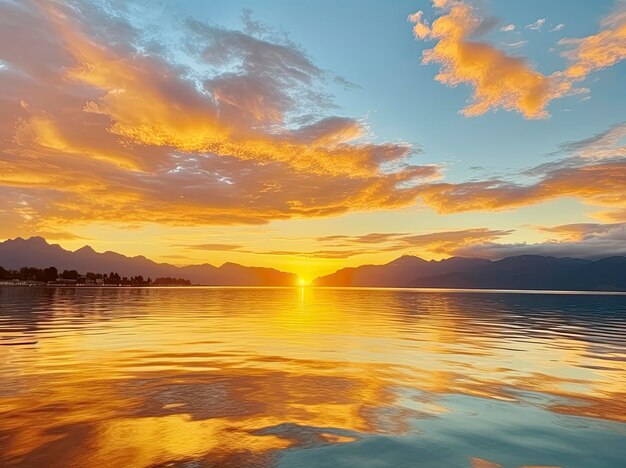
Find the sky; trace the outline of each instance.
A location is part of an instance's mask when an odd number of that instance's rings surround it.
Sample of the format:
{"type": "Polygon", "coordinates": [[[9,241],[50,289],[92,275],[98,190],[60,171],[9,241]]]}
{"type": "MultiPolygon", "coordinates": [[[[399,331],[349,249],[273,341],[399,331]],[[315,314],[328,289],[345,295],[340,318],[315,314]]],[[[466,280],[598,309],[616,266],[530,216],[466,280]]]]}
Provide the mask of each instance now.
{"type": "Polygon", "coordinates": [[[60,1],[0,0],[0,239],[39,235],[72,251],[85,245],[179,265],[234,262],[295,272],[306,281],[346,266],[387,262],[407,253],[431,260],[465,255],[497,259],[510,255],[533,254],[595,258],[626,253],[626,0],[540,0],[328,1],[60,1]]]}

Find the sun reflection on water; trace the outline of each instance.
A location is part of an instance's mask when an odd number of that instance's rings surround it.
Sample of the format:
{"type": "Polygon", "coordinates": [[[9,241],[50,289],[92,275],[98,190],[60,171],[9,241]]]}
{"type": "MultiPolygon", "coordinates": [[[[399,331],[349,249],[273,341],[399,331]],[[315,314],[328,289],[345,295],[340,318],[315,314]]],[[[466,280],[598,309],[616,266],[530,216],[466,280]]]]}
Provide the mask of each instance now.
{"type": "MultiPolygon", "coordinates": [[[[559,430],[579,424],[575,418],[586,418],[585,427],[602,427],[611,434],[626,421],[625,351],[626,323],[624,299],[529,298],[507,295],[468,295],[381,290],[340,290],[301,287],[272,289],[218,288],[171,290],[0,290],[0,354],[0,420],[1,464],[80,466],[149,466],[190,461],[210,466],[265,466],[328,447],[362,447],[379,440],[389,443],[415,436],[414,448],[436,430],[443,437],[467,429],[449,443],[449,451],[470,466],[471,459],[490,460],[489,445],[480,453],[467,453],[460,442],[472,436],[472,418],[491,418],[494,427],[482,429],[494,439],[499,436],[498,428],[517,424],[558,439],[559,430]],[[519,416],[513,424],[501,415],[522,408],[533,408],[533,416],[519,416]],[[483,402],[499,406],[500,412],[491,414],[483,402]]],[[[377,457],[364,447],[355,456],[377,457]]],[[[303,466],[315,466],[315,459],[307,458],[303,466]]],[[[528,464],[520,452],[518,465],[528,464]]]]}

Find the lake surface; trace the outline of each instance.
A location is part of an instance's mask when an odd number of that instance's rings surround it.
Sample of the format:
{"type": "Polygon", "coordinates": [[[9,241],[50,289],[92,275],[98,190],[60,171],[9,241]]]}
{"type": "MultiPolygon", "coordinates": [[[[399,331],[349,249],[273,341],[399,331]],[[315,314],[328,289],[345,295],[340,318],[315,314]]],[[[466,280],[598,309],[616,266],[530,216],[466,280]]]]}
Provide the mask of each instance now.
{"type": "Polygon", "coordinates": [[[73,467],[142,467],[147,466],[214,467],[463,467],[482,468],[534,466],[601,468],[626,467],[626,296],[480,293],[405,290],[286,288],[45,289],[0,287],[0,466],[73,467]]]}

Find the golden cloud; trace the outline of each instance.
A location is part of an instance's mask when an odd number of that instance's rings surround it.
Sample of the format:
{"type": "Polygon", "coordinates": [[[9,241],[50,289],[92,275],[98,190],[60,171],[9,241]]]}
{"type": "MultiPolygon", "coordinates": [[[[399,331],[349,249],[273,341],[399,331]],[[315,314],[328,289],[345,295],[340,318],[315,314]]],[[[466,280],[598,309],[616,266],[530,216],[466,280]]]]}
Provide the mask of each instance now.
{"type": "MultiPolygon", "coordinates": [[[[466,83],[474,89],[471,103],[460,112],[467,116],[481,115],[490,110],[502,109],[519,112],[528,119],[543,118],[549,116],[546,108],[549,102],[555,98],[588,91],[574,88],[574,83],[583,80],[592,72],[609,67],[626,58],[626,2],[620,0],[614,13],[603,19],[601,23],[602,30],[597,34],[582,38],[568,38],[559,40],[559,45],[571,48],[562,53],[571,63],[566,70],[547,76],[533,69],[525,59],[508,55],[490,43],[475,39],[490,21],[481,18],[468,3],[460,1],[434,1],[433,5],[439,12],[439,17],[430,25],[421,10],[407,17],[414,24],[413,32],[416,39],[436,41],[435,47],[423,51],[423,64],[437,63],[442,66],[435,79],[451,87],[466,83]]],[[[541,18],[526,28],[538,30],[543,26],[545,19],[541,18]]]]}
{"type": "Polygon", "coordinates": [[[335,215],[347,212],[395,208],[415,203],[418,184],[440,176],[437,166],[412,166],[407,159],[419,149],[404,143],[374,143],[364,121],[328,114],[334,104],[323,90],[324,73],[302,51],[291,44],[189,21],[183,25],[189,60],[197,61],[197,73],[145,48],[132,46],[140,43],[141,33],[122,18],[88,4],[73,9],[57,3],[30,2],[0,4],[6,26],[0,32],[0,57],[10,65],[2,69],[0,121],[0,188],[5,206],[23,228],[60,231],[73,222],[111,221],[128,223],[151,222],[173,225],[264,223],[272,220],[335,215]]]}
{"type": "Polygon", "coordinates": [[[460,183],[456,184],[443,183],[427,185],[421,189],[421,196],[426,203],[440,213],[455,213],[467,211],[494,211],[519,207],[546,201],[561,197],[573,197],[590,204],[613,208],[609,211],[614,215],[621,213],[626,205],[626,161],[619,159],[596,164],[573,166],[571,161],[566,161],[550,166],[542,179],[533,184],[525,185],[499,180],[460,183]]]}
{"type": "Polygon", "coordinates": [[[500,108],[520,112],[527,118],[541,118],[546,116],[545,106],[555,92],[549,78],[534,70],[521,58],[509,56],[495,47],[485,42],[480,42],[473,39],[483,23],[470,6],[462,2],[435,2],[434,6],[444,9],[444,13],[435,20],[431,27],[424,19],[421,11],[410,16],[409,20],[415,23],[413,30],[416,38],[436,40],[436,45],[431,49],[425,50],[423,54],[423,64],[438,63],[442,66],[435,79],[447,85],[469,84],[474,90],[472,101],[461,113],[467,116],[483,115],[487,110],[500,108]]]}
{"type": "MultiPolygon", "coordinates": [[[[325,119],[294,132],[282,127],[270,132],[265,125],[284,124],[283,110],[276,102],[290,102],[278,87],[284,83],[266,75],[259,77],[245,73],[238,76],[228,72],[203,83],[208,95],[198,92],[193,82],[181,79],[179,70],[160,60],[149,56],[119,54],[86,37],[65,15],[53,10],[50,15],[57,24],[59,36],[63,39],[65,48],[77,62],[65,77],[103,92],[99,99],[86,102],[84,111],[106,116],[111,122],[108,131],[138,144],[172,148],[189,153],[212,153],[266,164],[272,162],[286,164],[299,171],[329,175],[369,176],[379,174],[379,163],[401,159],[411,152],[407,145],[350,144],[352,140],[364,136],[364,130],[358,121],[350,119],[325,119]]],[[[251,56],[259,55],[256,66],[270,66],[262,61],[273,60],[272,54],[280,53],[285,69],[272,69],[273,73],[287,72],[290,67],[299,68],[304,77],[316,70],[300,52],[287,47],[249,38],[242,47],[255,48],[251,56]]],[[[225,41],[231,45],[240,34],[228,41],[228,34],[197,22],[191,22],[190,32],[210,41],[218,34],[227,34],[225,41]]]]}
{"type": "Polygon", "coordinates": [[[597,34],[581,38],[565,38],[560,40],[559,44],[572,48],[562,54],[573,63],[563,72],[566,77],[576,80],[584,79],[589,74],[595,71],[612,66],[626,58],[626,1],[619,0],[614,12],[602,20],[601,24],[602,30],[597,34]]]}
{"type": "Polygon", "coordinates": [[[315,240],[332,248],[327,248],[307,252],[288,250],[260,252],[255,253],[274,255],[292,255],[313,258],[340,259],[347,258],[359,255],[387,252],[417,250],[421,253],[449,256],[454,254],[460,249],[495,241],[512,233],[510,230],[494,230],[482,228],[435,232],[415,235],[404,233],[373,233],[355,236],[341,235],[335,235],[320,237],[315,240]]]}

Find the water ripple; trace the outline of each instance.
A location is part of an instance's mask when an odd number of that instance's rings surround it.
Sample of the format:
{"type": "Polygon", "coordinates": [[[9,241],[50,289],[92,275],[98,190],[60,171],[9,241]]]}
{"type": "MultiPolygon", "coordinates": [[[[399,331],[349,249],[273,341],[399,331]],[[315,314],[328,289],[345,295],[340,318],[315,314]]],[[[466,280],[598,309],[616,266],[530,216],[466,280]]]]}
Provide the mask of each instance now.
{"type": "Polygon", "coordinates": [[[626,296],[480,293],[407,290],[284,288],[62,289],[0,288],[0,466],[417,466],[512,466],[623,467],[626,435],[626,296]]]}

